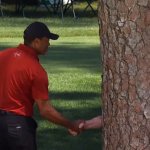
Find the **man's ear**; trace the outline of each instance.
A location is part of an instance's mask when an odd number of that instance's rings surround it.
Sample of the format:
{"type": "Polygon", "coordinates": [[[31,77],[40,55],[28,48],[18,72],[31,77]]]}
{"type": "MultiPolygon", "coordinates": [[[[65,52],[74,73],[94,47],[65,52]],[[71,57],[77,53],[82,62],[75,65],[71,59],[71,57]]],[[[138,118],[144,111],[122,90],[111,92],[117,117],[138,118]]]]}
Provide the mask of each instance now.
{"type": "Polygon", "coordinates": [[[39,38],[35,38],[32,42],[32,44],[31,42],[32,47],[36,49],[40,41],[40,39],[39,38]]]}
{"type": "Polygon", "coordinates": [[[40,39],[39,38],[35,38],[34,41],[35,43],[39,43],[40,41],[40,39]]]}

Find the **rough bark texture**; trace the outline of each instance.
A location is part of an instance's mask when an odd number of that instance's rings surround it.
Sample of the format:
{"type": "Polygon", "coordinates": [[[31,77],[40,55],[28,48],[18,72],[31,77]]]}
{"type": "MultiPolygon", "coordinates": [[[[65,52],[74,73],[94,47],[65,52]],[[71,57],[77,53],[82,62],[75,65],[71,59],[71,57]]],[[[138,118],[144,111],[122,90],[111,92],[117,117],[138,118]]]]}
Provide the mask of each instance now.
{"type": "Polygon", "coordinates": [[[103,81],[102,90],[103,90],[102,97],[103,101],[104,129],[104,150],[150,150],[150,0],[100,0],[99,15],[101,43],[102,58],[103,70],[103,81]]]}

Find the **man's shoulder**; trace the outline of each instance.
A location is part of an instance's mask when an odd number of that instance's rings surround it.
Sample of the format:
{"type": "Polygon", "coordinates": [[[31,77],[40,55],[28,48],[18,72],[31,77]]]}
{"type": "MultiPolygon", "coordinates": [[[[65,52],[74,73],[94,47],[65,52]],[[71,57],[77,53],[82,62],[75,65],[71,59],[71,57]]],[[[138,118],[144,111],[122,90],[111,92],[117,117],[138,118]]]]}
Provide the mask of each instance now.
{"type": "Polygon", "coordinates": [[[29,67],[32,71],[33,72],[40,75],[40,74],[43,75],[48,73],[46,71],[40,62],[34,59],[30,58],[29,57],[28,64],[29,67]]]}

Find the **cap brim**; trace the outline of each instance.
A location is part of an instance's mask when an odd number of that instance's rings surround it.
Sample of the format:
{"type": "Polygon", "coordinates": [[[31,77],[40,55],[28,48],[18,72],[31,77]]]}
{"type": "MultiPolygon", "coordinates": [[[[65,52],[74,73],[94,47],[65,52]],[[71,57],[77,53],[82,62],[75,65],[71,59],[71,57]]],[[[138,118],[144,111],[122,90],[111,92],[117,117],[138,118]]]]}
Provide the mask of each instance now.
{"type": "Polygon", "coordinates": [[[50,32],[49,35],[49,39],[56,40],[59,38],[59,35],[55,34],[50,32]]]}

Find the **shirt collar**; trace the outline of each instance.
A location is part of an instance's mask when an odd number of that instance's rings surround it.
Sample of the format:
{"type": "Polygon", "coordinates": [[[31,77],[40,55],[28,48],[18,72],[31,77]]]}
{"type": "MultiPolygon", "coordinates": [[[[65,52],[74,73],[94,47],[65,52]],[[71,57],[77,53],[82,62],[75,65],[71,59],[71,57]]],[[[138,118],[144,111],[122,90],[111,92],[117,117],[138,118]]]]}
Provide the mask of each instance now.
{"type": "Polygon", "coordinates": [[[37,54],[34,49],[30,47],[23,44],[19,44],[19,46],[17,48],[21,50],[22,50],[27,53],[35,59],[37,59],[39,61],[38,55],[37,54]]]}

